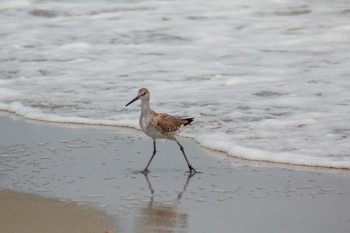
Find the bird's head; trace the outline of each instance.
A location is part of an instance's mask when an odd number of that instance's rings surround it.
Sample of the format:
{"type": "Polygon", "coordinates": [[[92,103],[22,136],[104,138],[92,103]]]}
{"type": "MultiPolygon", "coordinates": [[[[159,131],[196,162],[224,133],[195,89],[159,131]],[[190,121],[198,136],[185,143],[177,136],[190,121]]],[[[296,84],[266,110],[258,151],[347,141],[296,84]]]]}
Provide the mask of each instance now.
{"type": "Polygon", "coordinates": [[[149,100],[150,96],[150,94],[147,88],[141,88],[140,90],[139,88],[138,95],[128,103],[125,105],[127,106],[139,99],[144,100],[149,100]]]}

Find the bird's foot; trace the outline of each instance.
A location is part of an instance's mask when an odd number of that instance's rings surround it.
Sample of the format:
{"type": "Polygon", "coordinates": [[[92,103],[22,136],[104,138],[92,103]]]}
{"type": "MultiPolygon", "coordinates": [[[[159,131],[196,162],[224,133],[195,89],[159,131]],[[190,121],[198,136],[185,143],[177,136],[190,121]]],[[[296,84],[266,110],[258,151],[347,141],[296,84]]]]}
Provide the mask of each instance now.
{"type": "Polygon", "coordinates": [[[140,174],[140,173],[144,175],[148,175],[149,171],[148,169],[145,169],[141,171],[134,171],[133,174],[140,174]]]}
{"type": "Polygon", "coordinates": [[[149,171],[148,169],[143,169],[145,170],[141,171],[142,174],[147,175],[148,175],[149,171]]]}
{"type": "Polygon", "coordinates": [[[190,169],[189,173],[191,174],[200,173],[196,171],[197,170],[193,168],[192,165],[189,165],[189,169],[190,169]]]}

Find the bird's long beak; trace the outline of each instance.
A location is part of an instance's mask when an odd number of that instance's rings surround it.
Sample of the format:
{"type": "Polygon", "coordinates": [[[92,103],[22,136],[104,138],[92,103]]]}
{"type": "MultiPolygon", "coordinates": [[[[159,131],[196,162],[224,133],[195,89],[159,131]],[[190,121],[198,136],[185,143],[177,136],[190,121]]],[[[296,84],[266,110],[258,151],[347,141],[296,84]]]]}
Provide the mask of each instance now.
{"type": "Polygon", "coordinates": [[[128,103],[124,106],[126,107],[140,98],[139,94],[138,96],[137,96],[128,103]]]}

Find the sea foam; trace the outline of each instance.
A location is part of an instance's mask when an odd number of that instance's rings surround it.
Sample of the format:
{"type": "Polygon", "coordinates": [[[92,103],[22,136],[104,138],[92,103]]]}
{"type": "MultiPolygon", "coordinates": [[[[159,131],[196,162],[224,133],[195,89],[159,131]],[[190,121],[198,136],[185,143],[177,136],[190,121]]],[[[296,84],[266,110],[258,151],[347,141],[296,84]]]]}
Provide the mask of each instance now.
{"type": "Polygon", "coordinates": [[[349,38],[348,16],[344,11],[348,6],[343,1],[330,5],[323,2],[307,2],[300,0],[289,2],[234,1],[215,1],[77,1],[73,3],[65,1],[1,1],[0,6],[0,19],[3,23],[0,56],[0,110],[11,112],[29,119],[54,122],[120,126],[138,128],[139,107],[136,103],[125,108],[125,104],[135,96],[139,88],[146,87],[151,91],[151,103],[154,110],[184,117],[195,117],[193,124],[185,128],[181,135],[192,138],[203,146],[240,158],[301,165],[329,167],[350,169],[350,136],[349,47],[347,42],[349,38]]]}

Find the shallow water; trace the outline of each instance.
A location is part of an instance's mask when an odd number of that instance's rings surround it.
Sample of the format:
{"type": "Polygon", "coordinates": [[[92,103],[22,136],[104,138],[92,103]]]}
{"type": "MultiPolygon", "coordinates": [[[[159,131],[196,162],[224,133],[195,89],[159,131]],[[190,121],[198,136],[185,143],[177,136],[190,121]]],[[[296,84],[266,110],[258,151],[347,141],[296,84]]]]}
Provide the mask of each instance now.
{"type": "Polygon", "coordinates": [[[0,35],[0,109],[32,119],[57,122],[126,126],[138,128],[139,107],[135,104],[125,108],[125,104],[134,97],[140,87],[150,88],[152,105],[156,111],[196,118],[194,124],[181,134],[193,138],[203,146],[225,152],[235,157],[284,163],[341,168],[350,168],[350,83],[349,78],[350,64],[350,25],[350,3],[346,1],[240,1],[74,1],[9,1],[0,2],[0,19],[2,23],[0,35]]]}

